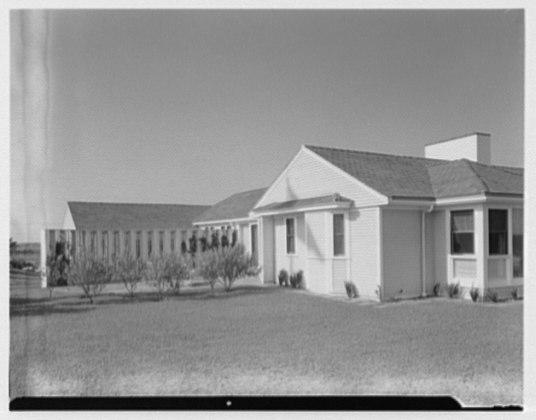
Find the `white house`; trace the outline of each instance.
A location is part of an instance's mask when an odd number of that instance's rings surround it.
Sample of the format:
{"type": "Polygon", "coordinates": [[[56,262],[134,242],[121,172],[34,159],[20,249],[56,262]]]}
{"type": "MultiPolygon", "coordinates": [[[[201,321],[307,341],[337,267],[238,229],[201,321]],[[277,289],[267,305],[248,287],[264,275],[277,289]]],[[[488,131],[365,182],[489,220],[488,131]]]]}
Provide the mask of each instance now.
{"type": "Polygon", "coordinates": [[[250,251],[258,254],[264,283],[274,283],[281,268],[290,272],[305,271],[305,288],[318,293],[344,293],[344,281],[354,281],[360,296],[373,298],[410,297],[430,295],[435,284],[458,283],[465,289],[475,287],[482,293],[493,288],[503,295],[523,285],[523,169],[491,165],[490,134],[475,133],[470,135],[426,145],[424,158],[383,154],[304,145],[268,188],[237,194],[217,204],[197,218],[194,223],[197,228],[239,227],[240,237],[250,251]]]}

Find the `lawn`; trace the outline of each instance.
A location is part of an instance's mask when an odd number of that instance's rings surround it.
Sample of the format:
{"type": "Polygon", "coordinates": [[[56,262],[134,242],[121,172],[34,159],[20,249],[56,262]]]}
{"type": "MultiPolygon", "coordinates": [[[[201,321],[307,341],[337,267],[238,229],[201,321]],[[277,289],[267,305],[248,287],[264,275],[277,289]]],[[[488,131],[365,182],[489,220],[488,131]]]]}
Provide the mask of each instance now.
{"type": "Polygon", "coordinates": [[[463,404],[522,404],[522,302],[478,304],[441,298],[385,304],[361,304],[315,296],[305,292],[275,287],[263,288],[240,285],[229,293],[222,292],[210,298],[205,287],[188,290],[184,295],[157,302],[145,291],[135,301],[113,294],[101,297],[95,305],[88,304],[78,293],[58,291],[50,302],[45,291],[16,287],[25,280],[12,279],[11,320],[10,397],[35,395],[112,396],[135,395],[220,395],[403,394],[416,395],[445,394],[457,396],[463,404]]]}

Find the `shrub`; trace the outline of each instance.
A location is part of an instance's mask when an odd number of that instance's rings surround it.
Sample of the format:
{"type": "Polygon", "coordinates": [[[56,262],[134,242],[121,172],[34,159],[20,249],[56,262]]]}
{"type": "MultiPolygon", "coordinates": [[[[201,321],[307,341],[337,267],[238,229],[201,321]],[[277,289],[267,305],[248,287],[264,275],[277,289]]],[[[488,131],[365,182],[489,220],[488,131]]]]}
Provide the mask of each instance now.
{"type": "Polygon", "coordinates": [[[296,287],[300,289],[304,287],[304,275],[303,270],[299,270],[296,274],[296,287]]]}
{"type": "Polygon", "coordinates": [[[220,269],[220,279],[226,291],[229,291],[236,280],[242,277],[249,276],[255,276],[259,274],[260,270],[253,256],[247,253],[243,244],[239,244],[234,247],[227,247],[220,250],[220,259],[219,263],[220,269]]]}
{"type": "Polygon", "coordinates": [[[449,298],[456,298],[460,297],[461,290],[460,287],[460,283],[458,282],[456,283],[449,283],[447,287],[448,294],[449,298]]]}
{"type": "Polygon", "coordinates": [[[433,287],[433,294],[436,298],[437,297],[440,295],[441,291],[441,283],[435,283],[433,287]]]}
{"type": "Polygon", "coordinates": [[[133,258],[131,254],[127,252],[126,254],[114,259],[114,277],[123,283],[130,297],[134,297],[135,291],[139,283],[144,277],[146,268],[146,264],[142,260],[133,258]]]}
{"type": "Polygon", "coordinates": [[[168,291],[172,291],[175,293],[180,293],[181,282],[190,276],[190,271],[191,259],[187,256],[178,257],[172,254],[163,256],[152,256],[146,264],[145,275],[147,282],[156,288],[158,299],[162,301],[168,291]]]}
{"type": "Polygon", "coordinates": [[[469,293],[470,293],[471,298],[473,302],[477,302],[479,300],[479,296],[480,294],[479,289],[473,286],[472,286],[469,293]]]}
{"type": "Polygon", "coordinates": [[[201,254],[198,260],[197,269],[197,273],[202,277],[208,281],[211,289],[211,294],[214,294],[214,289],[217,282],[220,276],[220,254],[217,249],[211,249],[201,254]]]}
{"type": "Polygon", "coordinates": [[[513,300],[518,300],[520,298],[519,295],[519,289],[517,287],[513,287],[511,291],[511,295],[513,300]]]}
{"type": "Polygon", "coordinates": [[[25,260],[21,258],[11,258],[10,261],[10,268],[15,269],[22,270],[35,271],[35,267],[32,263],[25,260]]]}
{"type": "Polygon", "coordinates": [[[492,289],[488,289],[486,293],[486,300],[496,303],[500,301],[499,298],[498,292],[492,289]]]}
{"type": "Polygon", "coordinates": [[[375,293],[378,297],[381,302],[382,299],[382,289],[381,285],[378,285],[376,288],[375,293]]]}
{"type": "Polygon", "coordinates": [[[107,284],[111,281],[113,274],[113,268],[108,262],[93,255],[85,254],[79,254],[70,266],[69,271],[69,279],[72,284],[81,288],[91,304],[94,302],[95,297],[101,294],[107,284]]]}
{"type": "Polygon", "coordinates": [[[285,269],[281,269],[278,276],[279,284],[281,286],[288,286],[288,273],[285,269]]]}
{"type": "Polygon", "coordinates": [[[163,268],[164,272],[163,277],[167,285],[168,290],[175,294],[179,294],[182,282],[190,278],[193,260],[187,256],[177,256],[173,254],[170,254],[163,257],[164,259],[164,264],[163,268]]]}
{"type": "Polygon", "coordinates": [[[47,287],[66,286],[68,282],[68,275],[70,263],[71,262],[68,256],[64,254],[60,254],[58,255],[50,255],[47,259],[46,263],[47,273],[47,287]]]}
{"type": "Polygon", "coordinates": [[[352,281],[345,281],[344,284],[348,298],[356,298],[359,296],[358,293],[357,289],[355,285],[352,281]]]}

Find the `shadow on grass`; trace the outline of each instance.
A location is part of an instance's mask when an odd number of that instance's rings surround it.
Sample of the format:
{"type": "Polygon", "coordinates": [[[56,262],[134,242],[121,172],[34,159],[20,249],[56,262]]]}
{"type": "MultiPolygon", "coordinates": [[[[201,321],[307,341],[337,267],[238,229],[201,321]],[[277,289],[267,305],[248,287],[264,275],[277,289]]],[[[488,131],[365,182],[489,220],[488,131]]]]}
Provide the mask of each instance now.
{"type": "Polygon", "coordinates": [[[148,302],[168,301],[211,300],[233,299],[250,295],[269,294],[279,291],[274,287],[250,286],[237,286],[228,291],[217,289],[213,295],[208,288],[190,288],[183,290],[178,294],[167,293],[161,301],[156,291],[138,292],[132,297],[126,293],[104,293],[95,298],[93,304],[82,294],[49,298],[45,297],[11,297],[10,302],[10,317],[29,316],[39,316],[51,314],[59,314],[78,313],[91,311],[99,307],[128,304],[140,304],[148,302]]]}

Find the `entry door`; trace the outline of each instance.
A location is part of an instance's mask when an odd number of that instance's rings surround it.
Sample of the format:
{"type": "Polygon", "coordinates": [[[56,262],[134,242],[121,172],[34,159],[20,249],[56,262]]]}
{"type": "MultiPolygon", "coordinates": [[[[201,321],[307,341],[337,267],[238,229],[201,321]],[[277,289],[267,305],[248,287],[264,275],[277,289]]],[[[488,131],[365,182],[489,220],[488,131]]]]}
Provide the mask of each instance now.
{"type": "Polygon", "coordinates": [[[258,262],[258,225],[253,223],[250,227],[251,237],[251,253],[256,262],[257,260],[258,262]]]}

